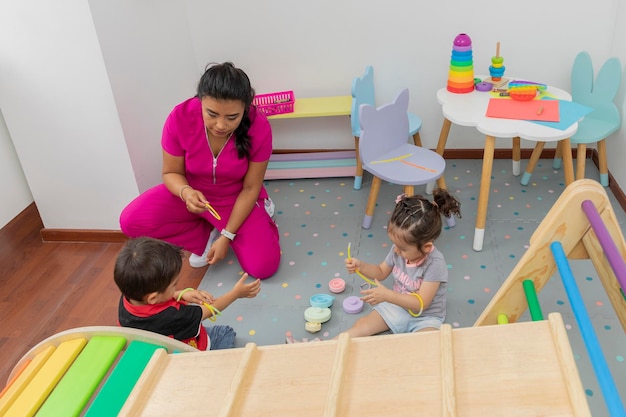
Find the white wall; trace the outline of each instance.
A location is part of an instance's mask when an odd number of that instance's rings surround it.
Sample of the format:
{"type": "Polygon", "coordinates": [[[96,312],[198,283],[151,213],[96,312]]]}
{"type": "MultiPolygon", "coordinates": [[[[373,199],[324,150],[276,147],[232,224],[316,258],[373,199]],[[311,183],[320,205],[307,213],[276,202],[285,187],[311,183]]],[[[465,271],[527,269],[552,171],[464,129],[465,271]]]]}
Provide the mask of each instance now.
{"type": "Polygon", "coordinates": [[[0,188],[2,193],[5,197],[0,206],[0,228],[9,222],[26,207],[34,201],[32,196],[9,134],[1,110],[0,113],[0,176],[3,180],[0,188]]]}
{"type": "Polygon", "coordinates": [[[0,3],[0,105],[20,162],[45,226],[49,228],[92,229],[118,229],[118,217],[121,209],[138,191],[108,78],[88,5],[85,0],[22,0],[0,3]]]}
{"type": "MultiPolygon", "coordinates": [[[[410,109],[425,120],[421,136],[425,146],[435,147],[443,118],[434,92],[445,85],[453,38],[460,33],[468,33],[473,41],[475,74],[486,73],[498,40],[508,74],[569,89],[569,73],[574,56],[581,50],[588,50],[597,64],[615,54],[626,64],[625,33],[626,14],[617,0],[536,0],[499,4],[496,12],[491,1],[337,0],[300,1],[286,0],[208,2],[203,0],[59,0],[52,2],[41,0],[0,1],[0,103],[21,164],[47,228],[118,229],[117,218],[122,207],[140,191],[160,182],[160,133],[166,115],[175,104],[194,93],[197,81],[207,63],[231,60],[248,72],[258,93],[293,89],[296,97],[350,94],[351,80],[362,73],[366,65],[374,65],[378,104],[390,100],[399,89],[409,86],[411,94],[410,109]]],[[[348,120],[340,118],[304,121],[274,121],[275,148],[347,148],[353,146],[348,120]]],[[[450,148],[482,148],[484,139],[472,128],[453,127],[448,144],[450,148]]],[[[626,147],[621,140],[609,142],[609,167],[621,185],[626,184],[626,167],[617,164],[626,147]]],[[[496,143],[497,147],[511,146],[509,140],[496,143]]]]}

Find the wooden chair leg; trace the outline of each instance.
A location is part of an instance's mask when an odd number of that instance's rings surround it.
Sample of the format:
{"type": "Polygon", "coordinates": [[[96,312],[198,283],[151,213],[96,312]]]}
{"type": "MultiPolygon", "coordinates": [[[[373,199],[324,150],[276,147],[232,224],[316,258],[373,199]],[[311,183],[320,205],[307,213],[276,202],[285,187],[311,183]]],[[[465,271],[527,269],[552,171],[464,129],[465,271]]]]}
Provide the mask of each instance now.
{"type": "Polygon", "coordinates": [[[606,146],[606,139],[603,139],[597,142],[597,146],[599,162],[600,182],[606,188],[609,184],[608,170],[608,166],[606,146]]]}
{"type": "Polygon", "coordinates": [[[413,140],[415,145],[421,147],[422,147],[422,143],[421,138],[418,131],[413,136],[413,140]]]}
{"type": "Polygon", "coordinates": [[[354,184],[353,188],[359,190],[357,189],[361,189],[362,184],[363,170],[362,162],[360,158],[359,151],[359,137],[355,136],[354,138],[356,154],[355,159],[356,157],[356,167],[354,184]]]}
{"type": "Polygon", "coordinates": [[[528,185],[532,174],[537,163],[540,157],[546,142],[537,142],[529,160],[525,171],[520,182],[523,185],[528,185]]]}
{"type": "Polygon", "coordinates": [[[577,180],[586,178],[585,177],[586,152],[586,145],[581,143],[577,145],[576,164],[576,178],[577,180]]]}
{"type": "Polygon", "coordinates": [[[371,225],[376,204],[381,185],[381,178],[374,176],[372,182],[369,195],[364,218],[363,221],[363,228],[368,229],[372,226],[371,225]]]}
{"type": "Polygon", "coordinates": [[[412,196],[415,194],[414,190],[414,186],[412,185],[405,185],[404,188],[404,194],[406,194],[408,196],[412,196]]]}

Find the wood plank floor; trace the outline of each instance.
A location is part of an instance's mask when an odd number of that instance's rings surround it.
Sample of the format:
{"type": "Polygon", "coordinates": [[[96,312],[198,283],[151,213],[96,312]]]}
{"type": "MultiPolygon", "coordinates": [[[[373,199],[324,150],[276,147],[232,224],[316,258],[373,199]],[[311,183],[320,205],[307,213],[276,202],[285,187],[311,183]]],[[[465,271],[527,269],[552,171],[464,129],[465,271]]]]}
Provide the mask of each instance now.
{"type": "MultiPolygon", "coordinates": [[[[3,388],[14,365],[31,347],[51,335],[74,327],[117,324],[117,309],[120,293],[113,280],[113,269],[116,256],[124,243],[89,243],[43,242],[40,232],[43,227],[36,205],[32,204],[21,213],[0,231],[0,389],[3,388]]],[[[185,261],[180,278],[181,288],[198,286],[206,269],[192,269],[185,261]]]]}

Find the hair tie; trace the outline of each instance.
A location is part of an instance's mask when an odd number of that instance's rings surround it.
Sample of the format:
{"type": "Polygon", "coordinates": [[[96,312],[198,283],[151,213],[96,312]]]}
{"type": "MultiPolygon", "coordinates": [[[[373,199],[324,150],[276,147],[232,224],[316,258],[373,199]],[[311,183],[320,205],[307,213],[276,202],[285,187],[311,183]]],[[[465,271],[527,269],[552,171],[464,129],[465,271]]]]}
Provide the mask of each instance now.
{"type": "Polygon", "coordinates": [[[395,202],[397,204],[401,201],[406,197],[407,197],[406,193],[401,193],[403,194],[400,194],[396,197],[395,202]]]}
{"type": "Polygon", "coordinates": [[[433,205],[437,208],[439,208],[439,205],[434,201],[431,202],[432,204],[433,205]]]}

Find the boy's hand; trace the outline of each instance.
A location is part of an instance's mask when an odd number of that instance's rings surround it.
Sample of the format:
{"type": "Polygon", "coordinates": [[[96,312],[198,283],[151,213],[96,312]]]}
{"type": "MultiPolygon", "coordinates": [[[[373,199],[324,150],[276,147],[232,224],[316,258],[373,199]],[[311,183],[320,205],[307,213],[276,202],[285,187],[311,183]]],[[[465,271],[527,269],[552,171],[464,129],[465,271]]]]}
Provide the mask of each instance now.
{"type": "Polygon", "coordinates": [[[206,303],[211,304],[215,301],[213,295],[205,291],[195,289],[197,290],[187,291],[182,294],[182,299],[189,303],[201,304],[206,303]]]}
{"type": "Polygon", "coordinates": [[[233,289],[236,293],[238,298],[254,298],[260,291],[261,287],[261,283],[259,279],[257,279],[250,283],[244,283],[248,277],[248,273],[244,273],[240,279],[235,285],[233,289]]]}

